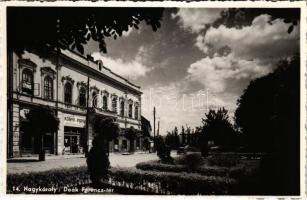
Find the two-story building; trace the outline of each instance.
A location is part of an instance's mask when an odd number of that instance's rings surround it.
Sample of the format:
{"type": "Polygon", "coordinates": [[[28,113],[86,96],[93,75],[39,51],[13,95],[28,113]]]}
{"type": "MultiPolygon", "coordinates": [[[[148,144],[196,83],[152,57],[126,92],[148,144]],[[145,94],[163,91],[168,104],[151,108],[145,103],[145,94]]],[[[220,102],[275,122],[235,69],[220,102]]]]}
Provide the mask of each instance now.
{"type": "Polygon", "coordinates": [[[8,148],[8,157],[15,157],[23,156],[35,153],[35,141],[29,130],[24,128],[23,123],[26,119],[26,113],[36,106],[43,106],[47,105],[53,109],[60,121],[59,130],[54,133],[49,133],[44,136],[44,149],[48,153],[57,155],[71,153],[80,153],[84,152],[84,147],[91,147],[93,136],[93,132],[92,115],[99,115],[113,118],[119,123],[121,130],[121,135],[110,143],[110,151],[128,151],[132,145],[137,149],[142,149],[142,137],[137,138],[133,144],[126,138],[125,137],[125,129],[132,127],[140,131],[141,127],[141,92],[140,87],[132,83],[126,79],[116,74],[103,65],[103,61],[94,61],[91,56],[86,57],[69,50],[62,50],[59,52],[53,51],[48,58],[41,56],[39,52],[31,51],[31,53],[27,51],[21,56],[14,53],[8,54],[8,148]],[[88,144],[85,146],[81,144],[88,144]]]}

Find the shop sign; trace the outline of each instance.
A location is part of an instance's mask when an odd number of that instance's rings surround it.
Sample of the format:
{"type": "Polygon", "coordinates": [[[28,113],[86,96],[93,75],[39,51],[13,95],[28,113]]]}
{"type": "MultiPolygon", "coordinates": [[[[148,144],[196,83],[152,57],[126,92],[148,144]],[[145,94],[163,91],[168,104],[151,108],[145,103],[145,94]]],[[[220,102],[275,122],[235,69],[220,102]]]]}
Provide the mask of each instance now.
{"type": "Polygon", "coordinates": [[[64,114],[64,126],[82,127],[85,127],[86,120],[85,116],[74,115],[70,114],[64,114]]]}

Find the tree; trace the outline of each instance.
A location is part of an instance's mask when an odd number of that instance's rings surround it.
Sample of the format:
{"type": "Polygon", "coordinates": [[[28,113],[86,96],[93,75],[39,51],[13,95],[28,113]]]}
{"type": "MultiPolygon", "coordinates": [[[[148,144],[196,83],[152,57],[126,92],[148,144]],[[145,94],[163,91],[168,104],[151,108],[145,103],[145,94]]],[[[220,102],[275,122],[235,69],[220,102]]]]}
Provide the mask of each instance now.
{"type": "Polygon", "coordinates": [[[101,179],[107,178],[108,170],[110,165],[108,155],[108,151],[109,141],[117,137],[118,137],[120,129],[118,124],[115,122],[113,118],[107,118],[96,116],[94,120],[94,129],[95,133],[92,145],[92,147],[89,152],[87,158],[87,162],[88,168],[92,182],[92,186],[96,188],[102,186],[101,179]]]}
{"type": "Polygon", "coordinates": [[[134,150],[134,142],[137,136],[138,132],[135,128],[131,126],[130,128],[126,130],[125,135],[125,136],[130,142],[130,152],[134,152],[135,148],[134,150]]]}
{"type": "Polygon", "coordinates": [[[224,108],[219,108],[217,111],[213,110],[209,110],[209,112],[205,114],[206,118],[202,118],[204,139],[207,141],[212,140],[215,144],[225,148],[233,147],[233,146],[235,142],[235,132],[232,125],[229,120],[228,111],[223,107],[224,108]]]}
{"type": "Polygon", "coordinates": [[[185,140],[185,130],[183,125],[182,127],[181,134],[182,138],[181,145],[185,145],[186,141],[185,140]]]}
{"type": "Polygon", "coordinates": [[[300,187],[300,60],[299,56],[295,56],[290,60],[285,60],[281,61],[273,72],[263,77],[251,81],[249,85],[244,91],[238,102],[238,107],[235,113],[235,120],[237,124],[241,129],[244,137],[245,145],[250,149],[257,151],[263,151],[267,155],[262,159],[259,171],[259,176],[261,180],[261,186],[263,194],[267,194],[272,195],[276,194],[281,195],[299,195],[300,187]]]}
{"type": "Polygon", "coordinates": [[[162,136],[160,135],[158,135],[155,139],[156,148],[157,150],[157,154],[160,159],[161,162],[164,163],[172,163],[173,161],[173,159],[170,154],[171,154],[170,147],[167,145],[166,144],[162,136]]]}
{"type": "Polygon", "coordinates": [[[129,28],[134,28],[138,29],[141,21],[145,21],[147,25],[150,25],[154,31],[161,27],[161,22],[164,8],[118,8],[76,7],[72,8],[40,7],[12,7],[7,9],[8,29],[8,48],[9,52],[15,52],[21,55],[25,49],[30,51],[34,48],[40,52],[48,55],[48,51],[57,48],[77,50],[80,54],[84,54],[84,46],[91,39],[99,43],[99,47],[102,52],[107,53],[105,38],[110,37],[115,38],[122,36],[123,32],[129,30],[129,28]],[[50,49],[46,48],[48,44],[50,49]]]}
{"type": "Polygon", "coordinates": [[[44,162],[45,158],[45,153],[44,149],[43,144],[44,135],[47,133],[55,133],[59,128],[59,120],[56,116],[54,112],[51,108],[47,106],[48,107],[39,106],[41,107],[36,107],[31,109],[26,115],[27,120],[25,123],[26,129],[32,133],[36,139],[38,143],[39,160],[44,162]]]}

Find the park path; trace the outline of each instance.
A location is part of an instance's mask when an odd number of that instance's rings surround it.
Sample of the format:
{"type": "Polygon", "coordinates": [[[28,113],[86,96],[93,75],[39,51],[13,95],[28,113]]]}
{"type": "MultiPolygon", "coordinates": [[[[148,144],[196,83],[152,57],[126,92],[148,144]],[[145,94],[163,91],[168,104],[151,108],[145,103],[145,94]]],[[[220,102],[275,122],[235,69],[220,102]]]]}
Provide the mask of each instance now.
{"type": "MultiPolygon", "coordinates": [[[[24,173],[43,171],[47,171],[53,169],[67,168],[74,167],[86,166],[86,158],[82,155],[67,155],[63,156],[46,156],[46,161],[38,162],[38,157],[33,157],[21,158],[10,160],[8,160],[7,165],[7,174],[24,173]]],[[[109,157],[111,166],[114,167],[134,167],[138,163],[153,160],[157,160],[158,158],[156,154],[152,153],[137,152],[130,155],[124,155],[116,153],[111,153],[109,157]]],[[[177,156],[173,151],[171,156],[177,156]]]]}

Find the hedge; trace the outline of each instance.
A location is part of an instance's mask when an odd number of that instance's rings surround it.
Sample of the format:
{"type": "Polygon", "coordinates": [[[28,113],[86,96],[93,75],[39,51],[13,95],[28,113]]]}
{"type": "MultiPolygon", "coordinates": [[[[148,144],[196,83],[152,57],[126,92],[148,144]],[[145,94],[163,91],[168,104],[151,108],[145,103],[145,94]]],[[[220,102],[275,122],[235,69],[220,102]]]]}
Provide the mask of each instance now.
{"type": "MultiPolygon", "coordinates": [[[[195,173],[188,173],[184,172],[180,173],[168,172],[146,171],[137,169],[119,168],[111,168],[109,171],[110,179],[113,184],[119,183],[120,186],[128,187],[137,191],[142,187],[149,192],[155,192],[161,194],[234,194],[238,187],[238,183],[235,179],[227,177],[205,176],[195,173]]],[[[75,168],[70,168],[53,170],[42,172],[38,172],[27,174],[9,174],[7,177],[7,193],[35,193],[32,191],[27,191],[23,190],[24,187],[33,188],[49,188],[54,187],[58,189],[55,193],[64,193],[63,189],[65,186],[70,188],[88,185],[90,182],[89,176],[87,171],[87,167],[79,167],[75,168]],[[19,187],[19,191],[13,190],[13,186],[15,188],[19,187]]],[[[54,192],[37,192],[40,193],[52,193],[54,192]]]]}
{"type": "MultiPolygon", "coordinates": [[[[219,167],[201,166],[193,171],[193,172],[206,176],[228,176],[233,178],[237,178],[239,176],[244,172],[244,168],[239,166],[235,167],[229,167],[231,168],[225,167],[219,167]]],[[[160,163],[156,161],[148,161],[150,162],[146,162],[138,163],[136,166],[137,169],[146,170],[170,172],[188,172],[191,170],[185,165],[178,165],[166,164],[160,163]]]]}
{"type": "Polygon", "coordinates": [[[233,194],[237,192],[238,186],[238,182],[234,179],[226,177],[206,176],[201,175],[196,173],[188,173],[184,172],[180,173],[169,172],[147,171],[140,170],[136,169],[128,169],[114,168],[110,170],[110,175],[114,181],[121,182],[125,182],[129,185],[131,184],[135,187],[147,187],[149,183],[156,183],[161,193],[182,194],[188,195],[195,194],[218,194],[222,195],[229,194],[233,194]]]}
{"type": "MultiPolygon", "coordinates": [[[[88,176],[87,167],[79,167],[60,169],[51,170],[42,172],[35,172],[27,174],[24,173],[20,174],[7,174],[7,193],[33,193],[35,192],[28,191],[27,188],[50,188],[54,187],[57,188],[56,193],[63,193],[63,189],[65,186],[71,188],[76,186],[90,183],[89,174],[88,176]],[[15,189],[18,187],[19,191],[15,189]]],[[[41,193],[51,193],[49,192],[38,192],[41,193]]]]}

